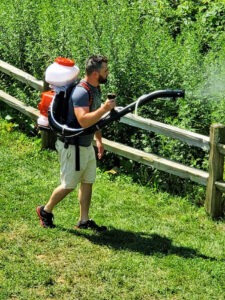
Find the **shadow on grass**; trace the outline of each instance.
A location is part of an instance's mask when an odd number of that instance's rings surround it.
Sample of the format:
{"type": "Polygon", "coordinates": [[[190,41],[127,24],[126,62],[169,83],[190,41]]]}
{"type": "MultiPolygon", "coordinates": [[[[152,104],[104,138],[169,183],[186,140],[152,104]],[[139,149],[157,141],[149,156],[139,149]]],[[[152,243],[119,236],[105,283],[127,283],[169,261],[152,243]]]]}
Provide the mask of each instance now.
{"type": "Polygon", "coordinates": [[[206,256],[191,248],[173,245],[172,240],[164,236],[161,236],[155,233],[151,234],[140,232],[134,232],[111,228],[107,231],[103,233],[97,233],[85,232],[85,230],[74,230],[57,227],[62,230],[75,235],[84,237],[93,243],[98,245],[107,246],[117,250],[126,250],[140,253],[144,255],[156,255],[160,256],[171,255],[175,255],[186,258],[199,258],[212,260],[216,260],[218,259],[206,256]]]}

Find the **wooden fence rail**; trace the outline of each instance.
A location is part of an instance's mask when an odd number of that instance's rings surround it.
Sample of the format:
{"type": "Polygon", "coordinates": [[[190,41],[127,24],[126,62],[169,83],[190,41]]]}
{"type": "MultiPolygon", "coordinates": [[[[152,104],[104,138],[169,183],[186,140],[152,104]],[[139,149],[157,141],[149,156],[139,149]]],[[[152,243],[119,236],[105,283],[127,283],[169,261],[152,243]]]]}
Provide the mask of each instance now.
{"type": "MultiPolygon", "coordinates": [[[[210,155],[209,160],[209,172],[207,172],[175,162],[171,160],[130,147],[124,145],[116,142],[103,139],[103,143],[106,150],[138,162],[186,179],[188,179],[199,184],[206,186],[206,194],[205,207],[207,212],[214,218],[222,217],[224,212],[223,194],[225,191],[225,183],[223,180],[224,165],[225,145],[225,126],[220,124],[212,124],[210,130],[210,137],[202,135],[149,119],[142,118],[133,114],[128,114],[121,118],[120,122],[132,126],[180,140],[190,145],[209,151],[210,155]]],[[[0,60],[0,71],[40,91],[43,91],[43,81],[39,80],[28,74],[0,60]]],[[[1,90],[0,91],[0,100],[36,121],[39,115],[39,111],[32,107],[26,105],[20,101],[1,90]]]]}

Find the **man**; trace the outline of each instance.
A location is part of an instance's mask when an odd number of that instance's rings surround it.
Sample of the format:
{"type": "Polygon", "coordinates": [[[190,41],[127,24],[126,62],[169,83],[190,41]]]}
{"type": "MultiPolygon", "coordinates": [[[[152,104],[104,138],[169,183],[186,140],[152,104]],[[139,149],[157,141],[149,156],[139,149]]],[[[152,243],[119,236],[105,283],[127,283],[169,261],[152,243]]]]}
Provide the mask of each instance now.
{"type": "MultiPolygon", "coordinates": [[[[81,136],[74,142],[73,140],[69,141],[68,147],[65,147],[65,143],[58,139],[56,143],[56,148],[59,154],[60,164],[61,183],[53,192],[49,200],[45,206],[39,206],[36,210],[42,226],[52,228],[56,226],[53,223],[53,208],[71,192],[72,192],[80,182],[79,195],[78,195],[80,206],[80,216],[76,228],[81,229],[91,229],[99,231],[107,230],[105,226],[98,226],[93,220],[89,219],[89,210],[92,194],[92,186],[95,180],[96,174],[96,163],[95,152],[92,143],[94,134],[81,136]],[[79,160],[79,171],[75,167],[77,160],[77,156],[79,160]],[[77,144],[80,145],[78,149],[77,144]],[[77,155],[79,149],[79,155],[77,155]]],[[[88,89],[81,85],[77,85],[70,100],[68,120],[67,124],[71,127],[75,127],[79,126],[85,128],[89,127],[99,121],[104,114],[112,110],[115,106],[115,100],[107,99],[101,107],[101,94],[99,84],[105,84],[109,73],[108,68],[108,59],[100,55],[93,55],[87,60],[86,65],[85,76],[83,80],[84,84],[88,85],[88,89]],[[92,102],[90,105],[90,97],[92,97],[92,102]]],[[[101,131],[95,132],[96,144],[98,152],[98,158],[101,159],[104,151],[101,136],[101,131]]]]}

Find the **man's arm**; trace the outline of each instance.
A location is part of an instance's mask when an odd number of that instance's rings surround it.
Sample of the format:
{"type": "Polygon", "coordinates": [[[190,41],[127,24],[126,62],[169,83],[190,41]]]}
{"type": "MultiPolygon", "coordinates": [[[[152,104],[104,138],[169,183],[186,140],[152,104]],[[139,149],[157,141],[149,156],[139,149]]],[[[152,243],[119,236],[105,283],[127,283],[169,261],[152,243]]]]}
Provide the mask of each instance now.
{"type": "Polygon", "coordinates": [[[93,125],[99,121],[104,114],[112,110],[116,105],[115,101],[107,99],[105,103],[99,108],[96,110],[92,112],[90,112],[89,107],[76,107],[74,108],[74,112],[79,123],[81,127],[86,128],[87,128],[93,125]]]}

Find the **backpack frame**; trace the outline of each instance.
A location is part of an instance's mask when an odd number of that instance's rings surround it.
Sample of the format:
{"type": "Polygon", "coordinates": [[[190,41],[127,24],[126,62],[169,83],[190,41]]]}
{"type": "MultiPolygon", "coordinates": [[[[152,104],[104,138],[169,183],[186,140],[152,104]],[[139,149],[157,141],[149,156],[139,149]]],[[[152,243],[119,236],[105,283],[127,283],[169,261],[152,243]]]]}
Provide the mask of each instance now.
{"type": "Polygon", "coordinates": [[[76,136],[78,131],[79,133],[81,129],[71,128],[66,125],[68,115],[69,105],[69,100],[73,91],[74,90],[76,86],[80,86],[84,88],[88,93],[89,97],[89,106],[90,108],[92,104],[94,99],[93,96],[91,89],[89,85],[86,81],[82,80],[76,82],[71,86],[66,89],[66,91],[59,91],[61,92],[55,94],[50,105],[48,113],[48,118],[50,129],[57,134],[57,136],[64,138],[71,138],[76,136]]]}

